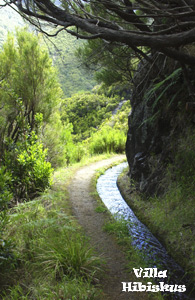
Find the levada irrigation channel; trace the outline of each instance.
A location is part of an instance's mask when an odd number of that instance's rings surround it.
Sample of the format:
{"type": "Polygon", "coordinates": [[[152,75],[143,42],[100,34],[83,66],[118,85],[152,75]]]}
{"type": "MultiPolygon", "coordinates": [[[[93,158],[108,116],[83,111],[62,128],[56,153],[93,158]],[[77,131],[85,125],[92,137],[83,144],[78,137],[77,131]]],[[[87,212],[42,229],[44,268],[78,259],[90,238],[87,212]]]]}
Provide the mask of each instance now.
{"type": "MultiPolygon", "coordinates": [[[[121,218],[127,221],[127,225],[132,239],[132,245],[140,251],[149,267],[150,268],[158,268],[158,270],[167,270],[168,277],[164,278],[158,278],[156,282],[163,281],[169,284],[176,285],[174,284],[183,285],[188,285],[188,279],[184,276],[184,272],[182,268],[169,256],[166,250],[158,240],[154,236],[145,225],[141,223],[130,208],[122,197],[119,190],[117,186],[117,178],[124,168],[127,167],[127,163],[124,162],[107,170],[104,174],[100,176],[97,182],[97,190],[103,202],[108,209],[111,213],[116,219],[121,218]]],[[[178,292],[173,293],[166,293],[165,298],[172,299],[192,299],[191,297],[186,295],[186,293],[178,292]]]]}

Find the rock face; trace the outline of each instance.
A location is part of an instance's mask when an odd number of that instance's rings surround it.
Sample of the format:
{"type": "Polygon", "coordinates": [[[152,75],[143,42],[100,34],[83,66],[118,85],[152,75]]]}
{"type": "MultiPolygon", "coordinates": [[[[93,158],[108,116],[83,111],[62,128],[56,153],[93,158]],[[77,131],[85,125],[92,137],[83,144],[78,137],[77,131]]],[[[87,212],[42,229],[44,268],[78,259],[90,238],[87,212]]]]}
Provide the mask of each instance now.
{"type": "Polygon", "coordinates": [[[188,96],[187,87],[184,81],[181,68],[172,61],[167,62],[166,58],[162,54],[157,57],[152,58],[157,61],[155,65],[147,62],[140,63],[138,70],[134,79],[134,88],[131,103],[132,109],[129,118],[129,127],[126,146],[126,152],[127,158],[130,168],[130,177],[133,181],[137,189],[148,196],[161,193],[161,187],[160,182],[167,165],[173,158],[175,144],[174,142],[179,133],[191,121],[185,110],[185,103],[189,100],[188,96]]]}

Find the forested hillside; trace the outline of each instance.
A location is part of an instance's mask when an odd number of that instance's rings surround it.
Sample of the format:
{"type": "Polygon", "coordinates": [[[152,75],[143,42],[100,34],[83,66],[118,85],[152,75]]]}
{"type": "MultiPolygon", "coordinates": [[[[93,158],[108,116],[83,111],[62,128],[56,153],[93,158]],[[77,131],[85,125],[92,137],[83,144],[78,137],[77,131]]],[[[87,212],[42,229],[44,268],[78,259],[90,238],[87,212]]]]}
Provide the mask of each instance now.
{"type": "MultiPolygon", "coordinates": [[[[52,185],[54,168],[70,166],[96,154],[123,153],[125,149],[127,126],[127,117],[129,110],[129,103],[125,102],[118,96],[105,96],[100,88],[93,92],[82,92],[75,94],[71,97],[65,99],[58,78],[58,74],[47,49],[37,35],[31,33],[26,29],[18,29],[12,33],[9,33],[0,52],[0,150],[1,154],[0,164],[0,275],[2,279],[0,285],[2,299],[12,299],[12,296],[19,300],[23,292],[28,296],[28,291],[24,291],[20,285],[15,284],[19,273],[29,274],[34,258],[38,264],[32,273],[33,281],[37,279],[37,272],[40,268],[49,258],[47,248],[40,250],[44,244],[51,248],[55,237],[58,251],[63,250],[63,242],[61,234],[72,238],[72,245],[69,245],[67,251],[71,251],[72,247],[83,247],[83,258],[81,252],[76,250],[75,260],[84,260],[80,265],[72,263],[63,270],[61,266],[57,267],[58,263],[56,256],[50,268],[55,270],[47,284],[44,278],[49,275],[47,268],[41,271],[43,283],[39,291],[35,288],[36,283],[31,282],[34,286],[33,298],[44,294],[44,289],[54,285],[50,283],[55,280],[55,287],[58,291],[57,277],[60,276],[66,283],[70,281],[70,290],[74,289],[75,283],[70,279],[79,277],[78,289],[73,292],[68,290],[64,291],[65,295],[82,294],[84,289],[82,279],[90,287],[84,294],[97,294],[90,280],[95,276],[100,260],[98,256],[94,261],[93,254],[80,231],[77,224],[72,224],[72,219],[68,206],[68,201],[61,195],[64,188],[62,182],[56,186],[56,195],[52,195],[51,187],[52,185]],[[67,223],[70,228],[60,229],[59,217],[67,223]],[[24,236],[28,225],[35,238],[30,235],[24,236]],[[56,205],[48,210],[47,205],[49,199],[56,205]],[[59,229],[60,234],[57,238],[52,224],[59,229]],[[50,194],[48,200],[43,200],[48,189],[50,194]],[[38,255],[46,255],[44,259],[38,262],[38,255]],[[46,224],[46,231],[42,231],[42,223],[46,224]],[[65,211],[62,218],[61,211],[63,206],[65,211]],[[8,278],[11,274],[13,281],[8,278]],[[36,198],[43,194],[43,198],[36,198]],[[6,289],[7,283],[11,287],[6,289]],[[59,198],[57,203],[55,197],[59,198]]],[[[27,283],[29,275],[25,275],[22,281],[27,283]]],[[[74,255],[70,252],[70,257],[65,259],[74,259],[74,255]]]]}
{"type": "Polygon", "coordinates": [[[77,92],[82,91],[87,91],[92,89],[96,84],[96,83],[93,77],[94,73],[90,70],[87,70],[75,54],[77,48],[84,43],[80,40],[79,40],[74,37],[72,37],[66,33],[63,32],[56,36],[58,37],[48,39],[44,38],[44,42],[45,42],[48,48],[49,52],[54,64],[58,70],[59,81],[65,96],[67,97],[72,95],[77,92]]]}
{"type": "Polygon", "coordinates": [[[25,23],[21,16],[16,12],[7,7],[6,7],[2,10],[1,8],[0,13],[0,47],[2,47],[3,43],[5,40],[7,36],[8,31],[14,31],[17,26],[20,27],[25,26],[25,23]]]}
{"type": "MultiPolygon", "coordinates": [[[[5,6],[12,2],[36,29],[36,36],[25,29],[16,31],[8,36],[0,52],[0,148],[1,152],[0,183],[0,272],[5,280],[2,284],[2,299],[46,299],[100,299],[95,283],[99,282],[100,261],[85,244],[85,239],[71,215],[67,186],[63,185],[62,178],[66,177],[66,183],[70,182],[76,163],[83,163],[84,159],[93,159],[94,155],[118,153],[126,153],[129,169],[119,182],[124,196],[139,218],[162,243],[169,253],[184,270],[176,285],[184,279],[187,284],[187,293],[179,295],[181,299],[193,299],[195,270],[194,244],[195,172],[195,46],[194,26],[195,4],[190,0],[175,0],[76,1],[29,1],[4,1],[5,6]],[[41,284],[40,289],[37,285],[39,271],[41,284]],[[18,282],[19,274],[27,274],[18,282]],[[67,198],[64,205],[62,193],[67,198]],[[53,171],[62,168],[53,176],[53,171]],[[48,263],[48,268],[40,269],[48,263]],[[51,33],[56,36],[47,38],[51,33]],[[66,252],[62,246],[66,244],[66,252]]],[[[127,244],[126,231],[126,224],[109,225],[110,230],[117,234],[122,245],[128,244],[127,251],[131,263],[141,266],[139,252],[134,257],[131,243],[127,244]]],[[[10,21],[2,19],[1,40],[7,27],[4,23],[10,21]]],[[[151,299],[162,299],[165,295],[161,296],[151,292],[151,299]]],[[[166,298],[178,299],[174,292],[166,298]]],[[[1,12],[5,11],[6,18],[11,19],[2,5],[1,12]]],[[[100,206],[99,210],[105,213],[105,208],[100,206]]],[[[146,262],[146,267],[150,267],[150,263],[146,262]]]]}
{"type": "MultiPolygon", "coordinates": [[[[94,87],[96,83],[93,77],[93,72],[89,70],[86,70],[84,66],[75,54],[77,48],[83,44],[83,42],[63,32],[54,38],[44,37],[43,34],[41,38],[43,44],[47,47],[54,64],[58,71],[58,75],[61,86],[65,96],[68,97],[77,92],[90,90],[94,87]]],[[[36,30],[21,17],[18,13],[8,7],[0,11],[0,47],[2,47],[3,43],[6,39],[8,31],[14,32],[16,28],[20,28],[25,26],[30,27],[31,32],[36,30]]]]}

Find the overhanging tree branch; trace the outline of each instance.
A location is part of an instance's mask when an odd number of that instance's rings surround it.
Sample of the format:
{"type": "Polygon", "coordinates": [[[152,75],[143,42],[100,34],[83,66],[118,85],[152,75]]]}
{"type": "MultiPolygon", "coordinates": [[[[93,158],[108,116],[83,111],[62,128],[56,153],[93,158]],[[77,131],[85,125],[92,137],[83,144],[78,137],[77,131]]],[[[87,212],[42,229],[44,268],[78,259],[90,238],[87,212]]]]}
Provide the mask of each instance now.
{"type": "MultiPolygon", "coordinates": [[[[61,5],[57,6],[50,0],[3,0],[4,5],[11,4],[18,8],[21,13],[36,23],[36,19],[46,22],[51,25],[60,26],[69,33],[83,39],[93,39],[100,38],[112,42],[116,42],[133,48],[143,46],[159,51],[172,58],[187,64],[195,65],[195,57],[186,53],[182,50],[184,46],[195,42],[195,1],[189,0],[164,0],[160,1],[152,0],[121,0],[117,1],[111,0],[88,0],[82,1],[78,0],[68,1],[62,0],[61,5]],[[82,33],[69,29],[72,25],[78,28],[82,33]]],[[[42,26],[40,22],[40,30],[42,26]]]]}

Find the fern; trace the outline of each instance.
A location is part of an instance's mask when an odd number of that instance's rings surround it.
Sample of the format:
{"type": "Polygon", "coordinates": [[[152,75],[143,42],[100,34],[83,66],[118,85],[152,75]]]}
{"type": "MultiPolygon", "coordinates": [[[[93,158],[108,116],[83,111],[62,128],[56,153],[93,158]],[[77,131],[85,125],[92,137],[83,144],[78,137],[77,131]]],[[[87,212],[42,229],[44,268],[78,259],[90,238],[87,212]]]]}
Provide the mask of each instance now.
{"type": "MultiPolygon", "coordinates": [[[[170,80],[171,80],[169,84],[163,89],[155,100],[152,106],[152,112],[154,112],[155,107],[156,107],[160,100],[163,96],[169,89],[172,86],[177,82],[182,70],[181,68],[178,68],[167,77],[163,80],[154,85],[145,95],[144,99],[145,99],[147,103],[150,100],[154,97],[156,93],[164,84],[170,80]]],[[[160,110],[159,110],[150,117],[142,122],[139,128],[143,126],[144,124],[149,123],[151,124],[152,123],[157,119],[160,113],[160,110]]],[[[181,89],[179,89],[173,96],[169,101],[168,108],[169,108],[179,93],[181,89]]]]}
{"type": "Polygon", "coordinates": [[[157,112],[150,117],[143,121],[138,128],[141,128],[144,124],[149,123],[147,124],[152,124],[159,116],[160,111],[158,110],[157,112]]]}
{"type": "MultiPolygon", "coordinates": [[[[177,81],[181,73],[182,69],[180,68],[178,68],[163,80],[154,85],[145,95],[145,99],[147,102],[152,99],[153,96],[155,96],[155,94],[167,81],[171,80],[170,82],[163,90],[155,100],[152,106],[153,111],[157,105],[159,101],[171,86],[173,86],[177,81]]],[[[172,103],[173,101],[171,98],[170,102],[172,103]]],[[[175,99],[175,96],[172,97],[175,99]]]]}

